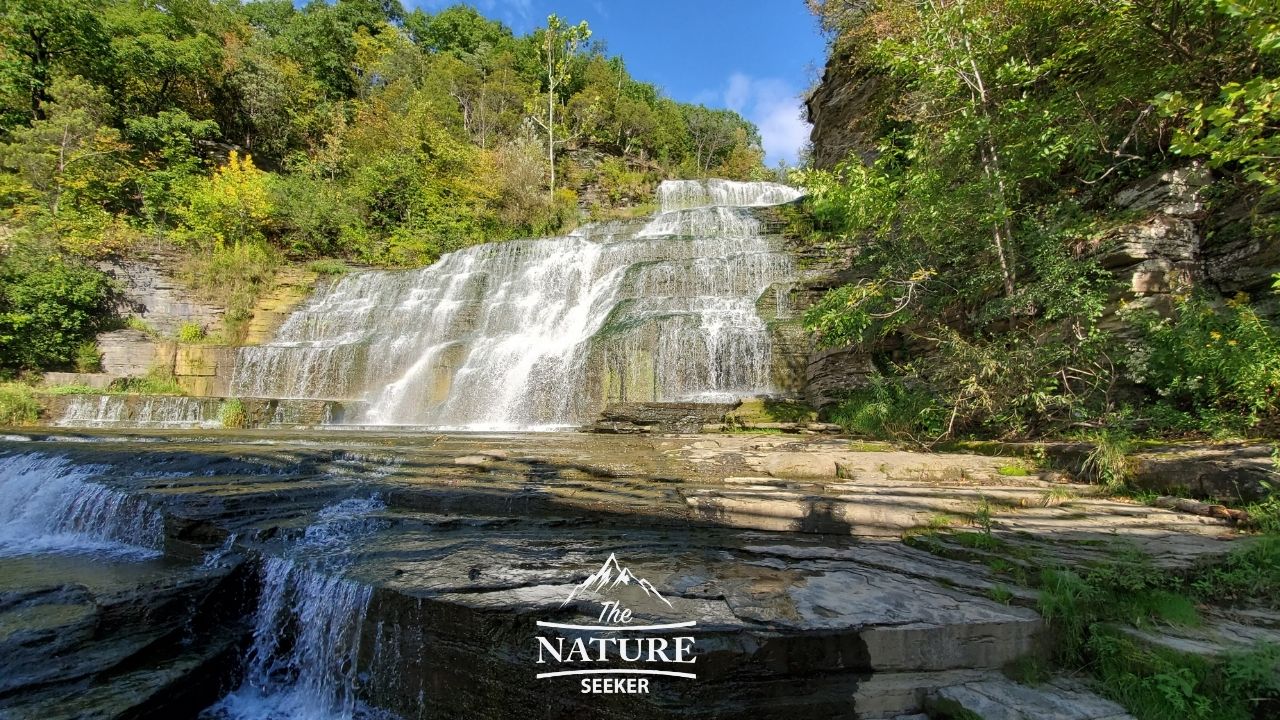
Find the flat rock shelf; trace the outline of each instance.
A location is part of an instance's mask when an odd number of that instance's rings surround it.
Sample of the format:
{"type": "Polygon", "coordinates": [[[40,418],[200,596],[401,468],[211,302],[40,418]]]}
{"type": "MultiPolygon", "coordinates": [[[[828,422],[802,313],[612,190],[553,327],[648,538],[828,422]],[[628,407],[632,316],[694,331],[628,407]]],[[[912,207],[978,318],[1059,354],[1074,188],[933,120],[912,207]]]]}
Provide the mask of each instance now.
{"type": "Polygon", "coordinates": [[[704,718],[889,718],[948,702],[986,706],[1029,693],[1050,708],[1084,686],[1008,689],[999,669],[1052,648],[1032,590],[1013,587],[997,602],[1001,580],[980,559],[926,552],[900,540],[937,513],[967,514],[980,502],[994,503],[991,532],[1036,552],[1036,562],[1084,563],[1112,552],[1142,548],[1167,567],[1184,567],[1243,542],[1226,521],[1092,497],[1090,489],[1039,477],[1005,477],[1002,458],[852,451],[841,441],[779,437],[444,433],[424,437],[370,432],[194,432],[14,434],[0,445],[0,524],[0,718],[258,717],[704,718]],[[592,624],[600,607],[575,591],[613,556],[665,599],[645,605],[634,620],[647,624],[694,623],[696,679],[655,677],[641,694],[583,694],[575,677],[539,678],[539,623],[592,624]],[[108,523],[92,502],[130,509],[108,523]],[[40,486],[61,489],[36,503],[40,486]],[[20,520],[28,542],[12,542],[20,520]]]}

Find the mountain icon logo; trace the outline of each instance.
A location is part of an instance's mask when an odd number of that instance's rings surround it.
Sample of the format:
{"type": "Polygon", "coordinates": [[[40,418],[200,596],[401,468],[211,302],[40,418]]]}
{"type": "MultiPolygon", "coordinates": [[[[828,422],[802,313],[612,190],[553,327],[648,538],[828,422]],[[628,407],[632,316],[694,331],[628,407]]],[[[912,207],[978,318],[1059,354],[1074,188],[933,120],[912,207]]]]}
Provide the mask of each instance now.
{"type": "Polygon", "coordinates": [[[606,592],[620,585],[639,587],[646,595],[651,596],[664,603],[669,607],[673,607],[671,602],[661,595],[658,591],[647,579],[637,576],[627,568],[620,565],[615,554],[611,553],[600,569],[594,572],[578,585],[562,603],[562,608],[584,592],[606,592]]]}

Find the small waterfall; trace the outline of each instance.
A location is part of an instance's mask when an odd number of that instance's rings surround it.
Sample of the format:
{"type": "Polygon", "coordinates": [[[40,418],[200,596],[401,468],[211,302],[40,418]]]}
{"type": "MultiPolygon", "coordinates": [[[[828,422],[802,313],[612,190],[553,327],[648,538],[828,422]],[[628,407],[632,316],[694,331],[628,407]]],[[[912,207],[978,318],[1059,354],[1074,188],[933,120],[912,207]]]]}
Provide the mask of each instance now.
{"type": "Polygon", "coordinates": [[[216,398],[202,398],[175,396],[78,395],[72,397],[57,425],[69,427],[113,427],[120,426],[174,428],[212,428],[221,426],[221,400],[216,398]]]}
{"type": "Polygon", "coordinates": [[[773,390],[771,339],[755,305],[770,288],[793,279],[794,267],[775,239],[764,235],[752,208],[796,200],[800,191],[771,182],[667,181],[658,189],[663,210],[647,222],[612,222],[585,226],[567,237],[506,242],[465,248],[422,270],[351,273],[323,289],[289,317],[269,344],[239,350],[232,380],[232,394],[243,397],[304,398],[368,401],[357,424],[506,429],[552,427],[579,424],[610,400],[664,401],[739,397],[773,390]]]}
{"type": "Polygon", "coordinates": [[[15,555],[42,552],[101,552],[116,555],[146,557],[159,555],[164,545],[164,522],[162,514],[140,499],[110,488],[92,480],[106,469],[101,467],[74,465],[65,458],[35,453],[3,456],[0,460],[0,555],[15,555]]]}
{"type": "Polygon", "coordinates": [[[713,179],[702,181],[666,181],[660,185],[658,193],[661,206],[664,211],[690,208],[724,206],[749,207],[785,204],[798,199],[804,193],[794,188],[774,183],[744,182],[713,179]]]}
{"type": "Polygon", "coordinates": [[[382,521],[370,516],[386,507],[381,501],[373,498],[347,500],[325,508],[296,544],[288,548],[284,556],[266,558],[261,571],[261,589],[254,621],[253,642],[246,659],[246,675],[242,686],[205,711],[201,717],[211,720],[366,720],[392,717],[387,713],[363,704],[355,693],[360,679],[359,654],[372,587],[342,578],[343,555],[357,545],[360,536],[382,527],[382,521]]]}

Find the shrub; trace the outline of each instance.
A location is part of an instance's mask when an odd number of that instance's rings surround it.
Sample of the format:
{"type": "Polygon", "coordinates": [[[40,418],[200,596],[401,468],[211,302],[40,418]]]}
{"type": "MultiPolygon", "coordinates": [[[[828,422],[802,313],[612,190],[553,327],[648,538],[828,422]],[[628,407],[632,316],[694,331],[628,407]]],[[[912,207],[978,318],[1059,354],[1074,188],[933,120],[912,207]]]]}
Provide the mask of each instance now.
{"type": "Polygon", "coordinates": [[[0,384],[0,424],[9,426],[30,424],[36,422],[39,418],[42,408],[40,404],[36,399],[32,390],[27,384],[9,382],[0,384]]]}
{"type": "Polygon", "coordinates": [[[74,362],[77,372],[84,373],[92,373],[101,371],[101,363],[102,357],[94,341],[86,341],[77,346],[75,358],[74,362]]]}
{"type": "Polygon", "coordinates": [[[1198,294],[1180,298],[1174,319],[1159,319],[1149,315],[1138,318],[1145,330],[1145,339],[1129,359],[1130,369],[1135,379],[1152,387],[1172,408],[1189,412],[1198,417],[1204,429],[1212,431],[1222,429],[1239,432],[1257,425],[1260,420],[1276,413],[1280,397],[1280,330],[1258,316],[1245,295],[1240,294],[1222,304],[1215,304],[1198,294]]]}
{"type": "Polygon", "coordinates": [[[110,312],[111,286],[107,277],[95,268],[64,261],[58,257],[32,251],[13,253],[0,264],[0,367],[15,369],[34,369],[71,364],[76,361],[78,348],[103,325],[110,312]]]}
{"type": "Polygon", "coordinates": [[[244,428],[247,422],[247,417],[243,402],[238,398],[230,398],[223,402],[220,409],[220,417],[223,427],[228,428],[244,428]]]}
{"type": "Polygon", "coordinates": [[[939,437],[945,430],[941,413],[932,396],[922,390],[908,387],[901,380],[875,376],[866,388],[854,392],[827,414],[829,420],[842,426],[846,431],[876,438],[919,442],[939,437]]]}
{"type": "Polygon", "coordinates": [[[179,329],[177,338],[180,343],[198,343],[206,340],[206,333],[204,328],[199,323],[193,322],[186,322],[181,325],[179,329]]]}

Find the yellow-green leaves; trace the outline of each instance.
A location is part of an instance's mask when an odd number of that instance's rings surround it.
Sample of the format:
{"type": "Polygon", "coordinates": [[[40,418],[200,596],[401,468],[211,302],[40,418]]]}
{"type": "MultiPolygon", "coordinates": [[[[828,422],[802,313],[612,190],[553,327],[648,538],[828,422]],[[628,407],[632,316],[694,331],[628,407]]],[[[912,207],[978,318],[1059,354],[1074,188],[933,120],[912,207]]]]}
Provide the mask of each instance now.
{"type": "Polygon", "coordinates": [[[225,165],[215,170],[211,176],[198,182],[188,195],[186,204],[181,210],[185,232],[192,242],[203,248],[215,248],[263,240],[263,228],[271,213],[271,205],[268,187],[268,174],[255,166],[251,157],[232,150],[225,165]]]}

